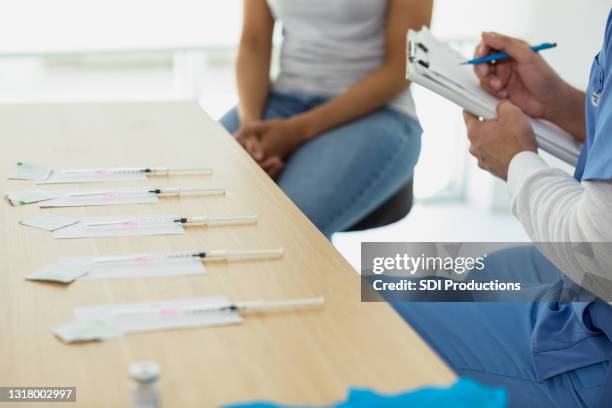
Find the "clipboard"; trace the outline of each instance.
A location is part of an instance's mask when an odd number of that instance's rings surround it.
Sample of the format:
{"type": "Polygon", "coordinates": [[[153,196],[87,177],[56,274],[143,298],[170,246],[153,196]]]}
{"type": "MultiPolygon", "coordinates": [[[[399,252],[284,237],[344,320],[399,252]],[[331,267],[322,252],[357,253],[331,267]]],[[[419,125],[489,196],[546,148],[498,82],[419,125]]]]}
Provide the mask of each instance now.
{"type": "MultiPolygon", "coordinates": [[[[430,32],[425,26],[419,31],[409,30],[407,45],[407,79],[432,91],[458,105],[470,113],[488,120],[497,118],[497,105],[500,100],[481,89],[478,78],[473,71],[473,67],[460,64],[466,60],[463,55],[437,40],[430,32]]],[[[557,158],[573,166],[577,164],[582,145],[578,142],[567,132],[547,120],[531,118],[528,118],[534,130],[536,141],[540,148],[557,158]]]]}

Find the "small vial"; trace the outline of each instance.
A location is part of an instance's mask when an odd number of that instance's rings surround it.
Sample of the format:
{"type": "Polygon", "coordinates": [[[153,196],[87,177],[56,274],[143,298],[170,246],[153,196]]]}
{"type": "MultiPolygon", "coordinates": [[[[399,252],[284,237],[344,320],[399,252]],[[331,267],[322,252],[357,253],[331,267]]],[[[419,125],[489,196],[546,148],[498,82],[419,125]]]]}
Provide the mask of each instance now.
{"type": "Polygon", "coordinates": [[[129,369],[130,381],[131,405],[132,408],[160,408],[160,399],[157,382],[160,376],[160,368],[158,364],[153,362],[138,362],[131,365],[129,369]]]}

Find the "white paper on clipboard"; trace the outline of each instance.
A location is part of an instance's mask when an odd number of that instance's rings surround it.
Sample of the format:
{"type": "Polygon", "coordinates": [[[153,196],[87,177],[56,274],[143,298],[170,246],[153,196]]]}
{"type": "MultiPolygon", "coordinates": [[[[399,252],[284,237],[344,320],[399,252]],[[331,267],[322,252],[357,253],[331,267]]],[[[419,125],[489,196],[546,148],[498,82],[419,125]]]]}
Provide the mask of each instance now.
{"type": "MultiPolygon", "coordinates": [[[[500,100],[481,89],[476,75],[471,65],[461,65],[467,58],[445,44],[438,41],[425,26],[418,32],[411,29],[408,34],[407,67],[407,79],[428,89],[453,102],[473,114],[486,119],[495,119],[497,115],[497,105],[500,100]]],[[[539,119],[529,118],[534,130],[537,142],[540,148],[572,166],[576,166],[580,154],[581,146],[570,134],[550,122],[539,119]]]]}

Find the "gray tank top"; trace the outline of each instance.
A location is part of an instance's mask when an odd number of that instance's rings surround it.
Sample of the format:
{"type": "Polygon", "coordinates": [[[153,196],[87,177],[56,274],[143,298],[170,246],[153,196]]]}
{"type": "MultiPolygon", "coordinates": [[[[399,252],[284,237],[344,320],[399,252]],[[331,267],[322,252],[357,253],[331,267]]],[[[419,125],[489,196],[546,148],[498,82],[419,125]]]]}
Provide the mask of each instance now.
{"type": "MultiPolygon", "coordinates": [[[[285,92],[300,92],[328,96],[333,96],[344,92],[367,74],[381,66],[384,58],[385,28],[389,0],[267,0],[275,19],[283,24],[283,41],[281,50],[280,73],[273,86],[274,90],[285,92]]],[[[415,118],[416,114],[413,100],[409,89],[389,104],[393,107],[415,118]]]]}

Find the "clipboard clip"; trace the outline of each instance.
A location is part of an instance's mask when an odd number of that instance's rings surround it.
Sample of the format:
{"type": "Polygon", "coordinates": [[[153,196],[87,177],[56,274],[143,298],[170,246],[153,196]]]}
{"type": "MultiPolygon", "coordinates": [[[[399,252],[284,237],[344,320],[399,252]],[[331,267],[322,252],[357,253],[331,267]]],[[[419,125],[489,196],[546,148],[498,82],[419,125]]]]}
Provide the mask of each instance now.
{"type": "Polygon", "coordinates": [[[426,54],[429,52],[429,48],[415,38],[419,34],[411,30],[408,40],[409,44],[408,43],[409,54],[408,59],[410,63],[416,63],[428,69],[430,65],[428,61],[422,58],[417,58],[417,54],[421,51],[421,52],[426,54]]]}

